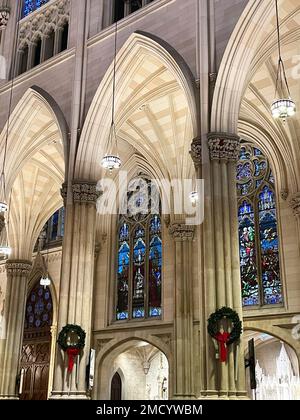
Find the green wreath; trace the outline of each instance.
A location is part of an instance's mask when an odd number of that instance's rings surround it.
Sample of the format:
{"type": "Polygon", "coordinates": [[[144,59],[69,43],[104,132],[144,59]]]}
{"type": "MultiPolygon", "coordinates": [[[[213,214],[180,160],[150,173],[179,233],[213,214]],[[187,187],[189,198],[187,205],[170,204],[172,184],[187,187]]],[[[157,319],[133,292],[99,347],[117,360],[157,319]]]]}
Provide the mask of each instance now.
{"type": "Polygon", "coordinates": [[[226,345],[230,345],[236,342],[240,339],[242,332],[242,323],[237,312],[228,307],[224,307],[211,315],[208,321],[208,332],[211,337],[215,339],[219,332],[219,328],[218,324],[223,318],[228,319],[232,322],[233,326],[232,333],[231,331],[229,339],[226,345]]]}
{"type": "Polygon", "coordinates": [[[57,342],[61,349],[65,352],[70,348],[74,349],[81,350],[85,347],[85,341],[86,335],[85,331],[80,327],[81,326],[68,324],[68,325],[63,328],[59,335],[57,342]],[[70,336],[70,334],[76,334],[78,337],[78,342],[75,344],[71,344],[73,345],[68,344],[68,339],[70,336]]]}

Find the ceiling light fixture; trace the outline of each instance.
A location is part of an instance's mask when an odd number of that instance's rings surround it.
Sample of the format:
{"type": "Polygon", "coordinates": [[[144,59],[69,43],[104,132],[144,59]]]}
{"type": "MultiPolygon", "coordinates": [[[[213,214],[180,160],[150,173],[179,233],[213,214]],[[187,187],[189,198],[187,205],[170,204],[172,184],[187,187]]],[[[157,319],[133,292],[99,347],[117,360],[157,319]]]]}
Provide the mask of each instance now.
{"type": "Polygon", "coordinates": [[[275,94],[275,98],[276,98],[272,104],[271,109],[272,115],[274,119],[280,119],[284,121],[288,118],[294,116],[296,112],[296,106],[294,102],[291,98],[291,96],[286,74],[284,62],[281,55],[280,30],[279,13],[278,4],[278,0],[275,0],[276,10],[277,31],[278,43],[278,49],[279,55],[277,73],[276,85],[275,94]],[[284,96],[287,92],[288,97],[284,96]],[[278,91],[280,87],[280,92],[278,91]]]}

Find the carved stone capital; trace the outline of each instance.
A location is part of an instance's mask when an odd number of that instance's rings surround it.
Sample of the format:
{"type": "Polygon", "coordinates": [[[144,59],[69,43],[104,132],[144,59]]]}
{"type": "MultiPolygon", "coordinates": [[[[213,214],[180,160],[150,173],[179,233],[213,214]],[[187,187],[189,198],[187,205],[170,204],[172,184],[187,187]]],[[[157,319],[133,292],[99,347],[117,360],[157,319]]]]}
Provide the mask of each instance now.
{"type": "Polygon", "coordinates": [[[1,213],[0,216],[0,236],[2,232],[5,227],[5,219],[3,215],[1,213]]]}
{"type": "Polygon", "coordinates": [[[30,263],[31,262],[19,260],[21,261],[15,261],[11,260],[6,262],[6,266],[7,274],[10,276],[28,276],[32,268],[32,264],[30,263]]]}
{"type": "Polygon", "coordinates": [[[101,194],[96,188],[97,184],[93,182],[83,181],[75,181],[72,185],[73,199],[74,203],[83,204],[95,204],[101,194]]]}
{"type": "Polygon", "coordinates": [[[239,158],[240,150],[240,138],[234,134],[218,133],[208,133],[208,144],[210,155],[210,159],[213,161],[217,160],[220,161],[233,162],[237,162],[239,158]]]}
{"type": "Polygon", "coordinates": [[[196,169],[200,168],[202,164],[202,142],[200,137],[198,137],[194,139],[192,143],[191,148],[190,154],[192,158],[196,169]]]}
{"type": "Polygon", "coordinates": [[[8,21],[10,16],[10,8],[6,6],[0,6],[0,31],[5,30],[7,26],[8,21]]]}
{"type": "Polygon", "coordinates": [[[195,231],[195,227],[191,225],[187,225],[178,223],[175,223],[170,226],[169,231],[170,235],[173,236],[174,240],[179,241],[189,241],[193,240],[195,231]]]}
{"type": "Polygon", "coordinates": [[[297,193],[293,195],[291,200],[290,201],[290,206],[292,209],[296,217],[300,217],[300,192],[297,193]]]}

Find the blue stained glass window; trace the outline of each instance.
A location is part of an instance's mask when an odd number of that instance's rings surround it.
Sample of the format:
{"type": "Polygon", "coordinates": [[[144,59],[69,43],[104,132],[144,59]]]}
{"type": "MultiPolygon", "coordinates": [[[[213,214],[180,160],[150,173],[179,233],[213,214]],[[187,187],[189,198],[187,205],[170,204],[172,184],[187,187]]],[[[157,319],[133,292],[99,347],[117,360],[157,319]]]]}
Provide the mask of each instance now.
{"type": "Polygon", "coordinates": [[[237,185],[239,206],[238,207],[240,258],[243,306],[247,307],[252,306],[283,304],[280,270],[279,243],[277,221],[276,201],[274,188],[275,180],[267,159],[259,149],[245,143],[241,149],[240,159],[237,166],[237,185]]]}
{"type": "Polygon", "coordinates": [[[129,192],[126,196],[127,203],[125,215],[121,215],[119,221],[119,240],[118,263],[118,298],[116,320],[121,321],[133,319],[135,320],[161,317],[162,313],[161,293],[162,285],[162,251],[161,220],[160,215],[155,213],[160,211],[160,198],[155,186],[152,185],[150,181],[144,180],[135,184],[133,179],[130,184],[129,192]],[[132,188],[133,184],[137,188],[132,188]]]}
{"type": "Polygon", "coordinates": [[[50,0],[23,0],[22,17],[23,18],[27,16],[33,12],[38,9],[49,1],[50,0]]]}
{"type": "Polygon", "coordinates": [[[27,300],[26,306],[25,319],[25,331],[31,330],[37,328],[45,328],[47,331],[52,324],[53,312],[53,305],[50,291],[48,287],[44,288],[38,283],[31,292],[27,300]]]}
{"type": "Polygon", "coordinates": [[[128,293],[129,271],[130,259],[129,232],[129,227],[127,223],[123,223],[119,230],[119,240],[118,263],[118,291],[117,314],[117,320],[127,320],[129,315],[128,310],[129,308],[128,293]]]}

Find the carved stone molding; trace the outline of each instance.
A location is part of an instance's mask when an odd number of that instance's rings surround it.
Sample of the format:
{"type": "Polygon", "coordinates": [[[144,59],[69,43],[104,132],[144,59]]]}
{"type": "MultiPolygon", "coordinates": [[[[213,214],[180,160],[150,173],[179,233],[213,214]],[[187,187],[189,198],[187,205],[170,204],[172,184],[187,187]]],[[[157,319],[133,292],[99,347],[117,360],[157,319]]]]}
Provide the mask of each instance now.
{"type": "Polygon", "coordinates": [[[34,43],[39,36],[47,36],[54,28],[54,31],[64,26],[65,22],[69,21],[70,11],[70,0],[57,0],[56,2],[50,3],[45,7],[41,8],[29,15],[20,22],[18,47],[21,51],[26,44],[34,43]]]}
{"type": "Polygon", "coordinates": [[[190,154],[192,158],[196,169],[200,168],[202,164],[202,142],[200,137],[198,137],[194,139],[192,143],[191,148],[190,154]]]}
{"type": "Polygon", "coordinates": [[[216,84],[218,74],[215,72],[209,74],[209,79],[211,87],[214,89],[216,84]]]}
{"type": "Polygon", "coordinates": [[[87,204],[95,204],[101,194],[97,189],[97,184],[93,182],[79,181],[75,181],[72,186],[73,198],[74,203],[87,204]]]}
{"type": "Polygon", "coordinates": [[[173,236],[174,240],[181,241],[186,241],[193,240],[195,232],[195,227],[191,225],[187,225],[178,223],[175,223],[170,226],[169,231],[170,235],[173,236]]]}
{"type": "Polygon", "coordinates": [[[228,161],[236,162],[238,161],[240,152],[240,138],[234,134],[218,133],[208,133],[208,143],[210,155],[210,159],[213,161],[216,160],[230,162],[228,161]]]}
{"type": "Polygon", "coordinates": [[[286,201],[288,198],[289,194],[289,190],[287,189],[282,189],[280,194],[283,201],[286,201]]]}
{"type": "Polygon", "coordinates": [[[295,194],[294,194],[291,200],[290,201],[290,207],[291,207],[293,211],[295,216],[298,217],[300,216],[300,192],[299,192],[295,194]]]}
{"type": "Polygon", "coordinates": [[[6,266],[7,274],[10,276],[28,276],[32,268],[32,264],[30,262],[20,260],[22,261],[7,261],[6,266]]]}
{"type": "Polygon", "coordinates": [[[114,339],[112,338],[108,338],[106,339],[97,339],[96,342],[96,349],[98,355],[106,345],[114,339]]]}
{"type": "Polygon", "coordinates": [[[0,4],[0,31],[6,29],[7,25],[10,15],[10,8],[6,6],[1,6],[0,4]]]}
{"type": "Polygon", "coordinates": [[[170,348],[171,347],[172,337],[171,333],[163,333],[159,334],[153,334],[152,336],[159,339],[161,341],[168,347],[170,348]]]}
{"type": "Polygon", "coordinates": [[[5,219],[3,215],[0,215],[0,236],[2,232],[5,227],[5,219]]]}

